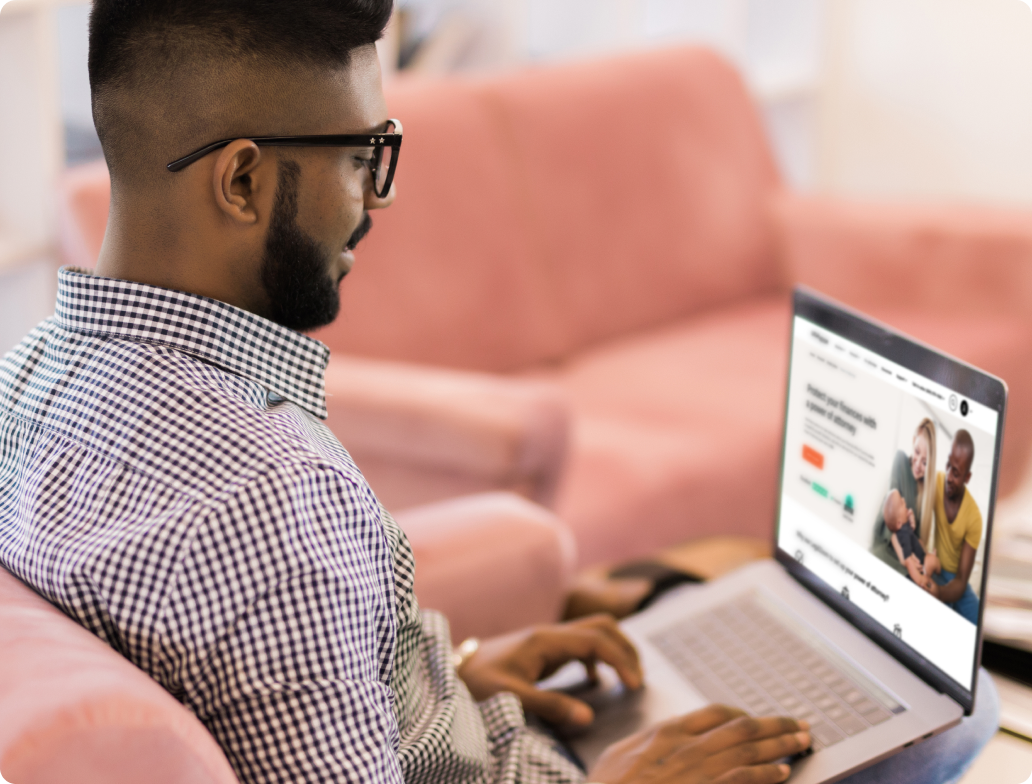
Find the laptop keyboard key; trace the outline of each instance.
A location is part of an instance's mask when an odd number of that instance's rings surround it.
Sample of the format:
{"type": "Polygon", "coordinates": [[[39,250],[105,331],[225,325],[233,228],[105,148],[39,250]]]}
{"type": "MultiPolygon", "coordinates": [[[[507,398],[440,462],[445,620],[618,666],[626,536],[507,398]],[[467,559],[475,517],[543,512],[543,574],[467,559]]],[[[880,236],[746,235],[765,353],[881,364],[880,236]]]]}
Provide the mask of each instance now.
{"type": "Polygon", "coordinates": [[[852,714],[848,714],[842,718],[835,721],[836,725],[848,736],[854,735],[862,731],[868,727],[866,723],[852,714]]]}

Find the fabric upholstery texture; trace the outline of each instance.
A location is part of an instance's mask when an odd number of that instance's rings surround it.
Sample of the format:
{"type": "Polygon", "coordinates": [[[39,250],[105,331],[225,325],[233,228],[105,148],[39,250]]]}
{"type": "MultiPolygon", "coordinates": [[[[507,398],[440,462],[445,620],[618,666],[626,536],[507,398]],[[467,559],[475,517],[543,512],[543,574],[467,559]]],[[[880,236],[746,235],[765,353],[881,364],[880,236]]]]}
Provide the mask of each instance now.
{"type": "Polygon", "coordinates": [[[546,506],[552,506],[567,448],[569,407],[561,387],[545,381],[504,378],[490,374],[340,355],[332,356],[325,376],[330,394],[326,402],[333,428],[376,492],[397,508],[489,490],[512,490],[546,506]]]}

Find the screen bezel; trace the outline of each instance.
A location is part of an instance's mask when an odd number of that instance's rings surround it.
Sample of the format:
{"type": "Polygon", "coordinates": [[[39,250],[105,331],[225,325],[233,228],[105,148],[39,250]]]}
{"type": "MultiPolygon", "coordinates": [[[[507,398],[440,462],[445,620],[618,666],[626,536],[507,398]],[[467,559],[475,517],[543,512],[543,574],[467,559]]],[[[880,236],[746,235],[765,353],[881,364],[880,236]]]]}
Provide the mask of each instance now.
{"type": "MultiPolygon", "coordinates": [[[[1005,382],[970,365],[947,355],[802,286],[793,291],[793,314],[835,334],[998,412],[998,419],[989,504],[985,519],[985,540],[974,663],[970,688],[959,683],[909,645],[897,638],[873,618],[844,598],[834,589],[778,546],[787,444],[787,427],[783,431],[774,535],[774,556],[799,583],[934,688],[956,700],[969,716],[973,710],[978,670],[981,660],[984,599],[989,568],[992,525],[995,511],[999,464],[1006,412],[1007,390],[1005,382]]],[[[790,346],[784,422],[787,426],[795,330],[795,317],[790,328],[790,346]]]]}

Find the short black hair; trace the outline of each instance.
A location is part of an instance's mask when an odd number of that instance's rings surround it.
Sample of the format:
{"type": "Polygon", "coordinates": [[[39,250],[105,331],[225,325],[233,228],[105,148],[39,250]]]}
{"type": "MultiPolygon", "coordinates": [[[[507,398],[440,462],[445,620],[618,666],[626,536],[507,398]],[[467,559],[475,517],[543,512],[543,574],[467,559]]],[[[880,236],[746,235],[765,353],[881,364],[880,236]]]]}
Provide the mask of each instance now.
{"type": "Polygon", "coordinates": [[[954,440],[954,444],[966,451],[969,457],[968,462],[968,467],[969,471],[973,462],[975,454],[975,448],[973,440],[969,432],[964,429],[959,429],[956,434],[954,440]]]}
{"type": "MultiPolygon", "coordinates": [[[[168,92],[179,72],[204,63],[217,73],[221,64],[244,64],[249,68],[305,69],[346,68],[353,49],[376,42],[382,35],[393,11],[393,0],[94,0],[90,16],[88,65],[95,125],[113,176],[124,147],[141,144],[140,139],[155,132],[154,128],[132,126],[134,101],[168,92]]],[[[163,122],[175,123],[175,106],[163,113],[163,122]]]]}

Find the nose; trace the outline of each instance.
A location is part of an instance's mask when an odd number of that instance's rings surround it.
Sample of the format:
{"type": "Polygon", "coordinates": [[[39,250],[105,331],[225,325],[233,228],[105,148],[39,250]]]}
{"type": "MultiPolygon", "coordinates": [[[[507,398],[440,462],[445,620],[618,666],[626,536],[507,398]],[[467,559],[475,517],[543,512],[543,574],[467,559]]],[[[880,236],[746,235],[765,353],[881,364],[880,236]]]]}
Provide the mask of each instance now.
{"type": "Polygon", "coordinates": [[[381,197],[376,195],[371,184],[366,189],[365,194],[364,205],[366,210],[384,209],[391,206],[396,196],[396,191],[397,187],[396,183],[392,183],[389,191],[385,196],[381,197]]]}

